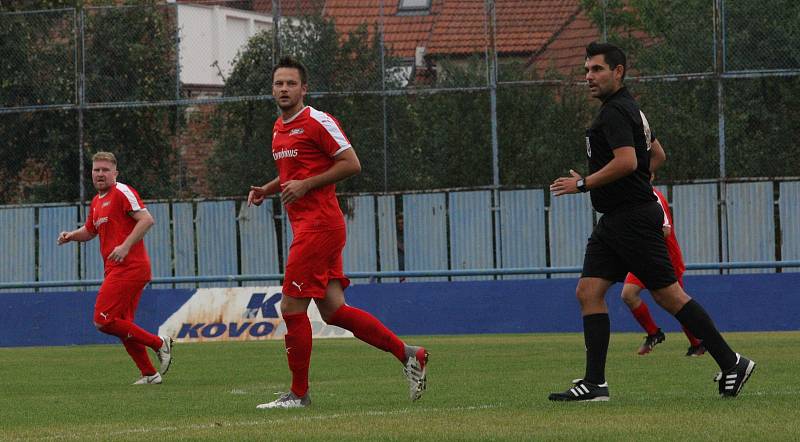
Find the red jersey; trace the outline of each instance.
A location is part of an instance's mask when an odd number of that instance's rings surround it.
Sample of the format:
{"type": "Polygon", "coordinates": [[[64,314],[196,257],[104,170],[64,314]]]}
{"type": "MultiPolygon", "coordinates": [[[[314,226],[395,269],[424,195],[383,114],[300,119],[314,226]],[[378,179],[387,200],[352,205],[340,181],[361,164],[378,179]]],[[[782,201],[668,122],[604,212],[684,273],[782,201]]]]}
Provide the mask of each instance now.
{"type": "Polygon", "coordinates": [[[682,256],[682,252],[676,238],[673,223],[672,215],[667,201],[664,195],[657,189],[653,188],[654,195],[656,195],[664,213],[664,226],[667,226],[671,227],[669,235],[665,237],[666,244],[668,253],[675,272],[676,277],[680,279],[685,270],[685,265],[682,256]]]}
{"type": "MultiPolygon", "coordinates": [[[[272,154],[275,161],[281,184],[291,180],[301,180],[326,172],[334,163],[334,157],[352,146],[336,120],[328,114],[307,106],[297,114],[286,121],[279,117],[273,128],[272,154]]],[[[294,233],[305,231],[320,231],[344,228],[345,222],[335,194],[335,183],[309,191],[301,198],[285,206],[294,233]]]]}
{"type": "Polygon", "coordinates": [[[101,256],[103,257],[106,276],[113,272],[118,278],[136,280],[151,279],[150,261],[142,240],[132,246],[127,256],[120,262],[108,260],[108,256],[114,248],[122,244],[132,231],[137,221],[128,214],[146,209],[138,194],[133,188],[121,183],[117,183],[104,196],[96,195],[92,200],[86,222],[84,227],[90,232],[99,235],[101,256]]]}

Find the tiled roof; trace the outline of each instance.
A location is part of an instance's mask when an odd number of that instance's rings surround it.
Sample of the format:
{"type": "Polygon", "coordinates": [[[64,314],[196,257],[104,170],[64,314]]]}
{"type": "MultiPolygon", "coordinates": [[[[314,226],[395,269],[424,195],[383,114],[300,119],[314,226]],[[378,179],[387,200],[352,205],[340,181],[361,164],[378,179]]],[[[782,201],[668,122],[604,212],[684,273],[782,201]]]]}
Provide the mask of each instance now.
{"type": "MultiPolygon", "coordinates": [[[[272,0],[178,0],[178,3],[183,3],[207,6],[220,6],[235,9],[250,10],[256,12],[272,15],[272,0]]],[[[281,15],[293,17],[305,15],[319,15],[324,7],[325,0],[280,0],[281,15]]]]}
{"type": "MultiPolygon", "coordinates": [[[[280,0],[280,11],[282,16],[296,17],[306,15],[319,15],[322,11],[325,4],[325,0],[280,0]]],[[[252,0],[252,9],[259,12],[272,14],[272,0],[252,0]]]]}
{"type": "MultiPolygon", "coordinates": [[[[447,0],[433,0],[429,14],[406,15],[398,14],[398,8],[399,0],[385,0],[383,9],[384,27],[384,41],[394,57],[410,58],[414,57],[416,46],[425,46],[442,5],[447,0]]],[[[380,2],[375,0],[327,0],[323,14],[333,19],[339,32],[345,34],[351,32],[362,24],[366,23],[371,35],[374,31],[381,18],[380,2]]]]}
{"type": "MultiPolygon", "coordinates": [[[[484,52],[490,41],[487,35],[487,18],[484,0],[432,0],[430,9],[427,13],[414,15],[398,13],[398,0],[385,0],[383,13],[385,41],[395,57],[413,57],[416,46],[424,46],[427,54],[465,55],[484,52]]],[[[509,54],[531,55],[541,51],[558,31],[573,19],[580,10],[579,0],[507,0],[496,3],[496,45],[499,55],[509,54]]],[[[333,19],[341,32],[350,32],[362,23],[376,24],[381,16],[379,2],[374,0],[327,0],[324,13],[333,19]]]]}
{"type": "Polygon", "coordinates": [[[529,59],[529,63],[538,73],[550,69],[554,69],[562,73],[570,73],[576,69],[582,70],[586,46],[589,42],[600,40],[600,31],[591,22],[582,10],[558,32],[554,34],[551,41],[529,59]]]}

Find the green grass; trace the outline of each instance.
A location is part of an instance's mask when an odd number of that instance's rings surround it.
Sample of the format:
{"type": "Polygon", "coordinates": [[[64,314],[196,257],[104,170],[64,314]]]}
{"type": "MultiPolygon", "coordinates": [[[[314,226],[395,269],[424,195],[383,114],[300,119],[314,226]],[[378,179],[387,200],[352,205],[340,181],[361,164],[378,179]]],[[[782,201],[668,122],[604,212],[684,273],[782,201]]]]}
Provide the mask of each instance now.
{"type": "Polygon", "coordinates": [[[289,376],[282,342],[176,344],[176,362],[160,386],[131,386],[138,373],[121,346],[95,346],[0,349],[0,440],[31,439],[90,440],[526,440],[799,440],[797,368],[800,364],[799,333],[727,333],[731,346],[759,363],[756,372],[737,399],[720,399],[712,379],[717,369],[710,355],[690,359],[682,356],[688,344],[680,333],[673,333],[647,357],[634,354],[643,335],[613,334],[607,369],[612,401],[605,403],[551,403],[546,399],[549,392],[567,389],[570,380],[583,375],[584,356],[581,334],[493,335],[415,337],[409,342],[425,344],[431,352],[428,393],[418,402],[410,404],[400,365],[394,358],[354,339],[315,340],[311,372],[312,407],[300,410],[257,410],[254,405],[274,399],[273,393],[287,389],[289,376]]]}

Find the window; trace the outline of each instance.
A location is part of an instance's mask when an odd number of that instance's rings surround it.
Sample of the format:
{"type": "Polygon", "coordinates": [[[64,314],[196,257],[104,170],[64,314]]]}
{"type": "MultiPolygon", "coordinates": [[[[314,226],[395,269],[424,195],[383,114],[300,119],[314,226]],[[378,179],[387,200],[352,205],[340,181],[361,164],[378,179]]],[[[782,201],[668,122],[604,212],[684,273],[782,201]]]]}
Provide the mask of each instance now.
{"type": "Polygon", "coordinates": [[[399,0],[398,9],[400,12],[413,11],[426,11],[430,9],[431,0],[399,0]]]}

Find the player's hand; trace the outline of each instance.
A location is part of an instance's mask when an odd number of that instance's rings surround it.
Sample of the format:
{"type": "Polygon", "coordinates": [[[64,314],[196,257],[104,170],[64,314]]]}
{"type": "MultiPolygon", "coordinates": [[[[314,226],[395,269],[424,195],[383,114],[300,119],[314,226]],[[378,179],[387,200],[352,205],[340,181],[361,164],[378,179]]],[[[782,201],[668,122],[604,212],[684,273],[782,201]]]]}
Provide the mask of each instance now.
{"type": "Polygon", "coordinates": [[[57,244],[60,245],[64,244],[71,241],[71,232],[62,231],[59,235],[57,239],[57,244]]]}
{"type": "Polygon", "coordinates": [[[129,252],[129,248],[124,245],[120,245],[115,247],[109,255],[108,258],[109,259],[116,262],[122,262],[129,252]]]}
{"type": "Polygon", "coordinates": [[[253,205],[260,206],[267,196],[266,192],[263,187],[255,186],[251,186],[247,201],[248,207],[253,205]]]}
{"type": "Polygon", "coordinates": [[[668,237],[672,231],[672,227],[669,225],[664,225],[663,227],[662,225],[662,230],[664,237],[668,237]]]}
{"type": "Polygon", "coordinates": [[[285,206],[303,197],[309,190],[305,180],[291,180],[281,184],[281,201],[285,206]]]}
{"type": "Polygon", "coordinates": [[[571,177],[559,177],[551,184],[549,189],[556,196],[578,193],[579,191],[577,187],[577,181],[582,178],[580,174],[571,169],[570,170],[571,177]]]}

